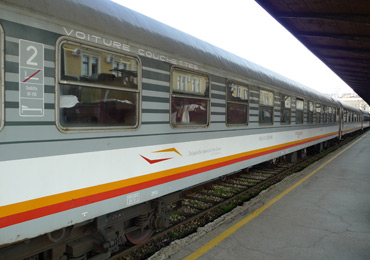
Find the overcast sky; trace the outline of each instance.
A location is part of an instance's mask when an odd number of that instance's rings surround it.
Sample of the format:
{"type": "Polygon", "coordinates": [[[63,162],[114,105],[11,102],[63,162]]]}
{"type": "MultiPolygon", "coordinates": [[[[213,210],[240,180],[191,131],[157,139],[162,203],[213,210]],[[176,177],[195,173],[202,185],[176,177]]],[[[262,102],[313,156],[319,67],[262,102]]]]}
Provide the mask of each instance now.
{"type": "Polygon", "coordinates": [[[309,51],[284,28],[253,0],[188,0],[184,1],[174,0],[112,0],[129,8],[219,47],[258,64],[321,92],[330,94],[337,92],[351,92],[350,88],[325,65],[309,51]]]}

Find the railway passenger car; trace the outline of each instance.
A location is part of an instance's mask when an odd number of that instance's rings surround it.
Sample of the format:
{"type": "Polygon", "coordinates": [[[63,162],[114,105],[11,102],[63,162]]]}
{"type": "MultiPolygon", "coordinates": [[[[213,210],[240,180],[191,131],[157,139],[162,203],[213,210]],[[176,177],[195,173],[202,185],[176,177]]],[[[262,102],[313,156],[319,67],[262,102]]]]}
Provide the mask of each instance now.
{"type": "Polygon", "coordinates": [[[1,89],[0,98],[0,259],[106,259],[128,240],[132,243],[141,243],[151,236],[153,229],[166,227],[168,220],[166,205],[181,198],[181,191],[190,187],[247,167],[307,148],[364,127],[361,112],[250,62],[107,0],[50,0],[46,1],[4,0],[0,2],[1,89]]]}
{"type": "Polygon", "coordinates": [[[339,106],[339,109],[337,110],[338,124],[338,138],[341,139],[343,135],[354,132],[360,129],[366,128],[366,123],[364,127],[364,112],[359,109],[351,106],[343,102],[336,100],[339,106]]]}
{"type": "Polygon", "coordinates": [[[370,126],[370,113],[366,111],[361,110],[362,118],[361,117],[362,123],[363,128],[366,128],[370,126]]]}
{"type": "Polygon", "coordinates": [[[341,112],[341,119],[339,129],[341,135],[348,133],[350,133],[364,128],[364,119],[363,112],[359,109],[353,107],[347,104],[339,101],[337,102],[340,102],[341,112]]]}

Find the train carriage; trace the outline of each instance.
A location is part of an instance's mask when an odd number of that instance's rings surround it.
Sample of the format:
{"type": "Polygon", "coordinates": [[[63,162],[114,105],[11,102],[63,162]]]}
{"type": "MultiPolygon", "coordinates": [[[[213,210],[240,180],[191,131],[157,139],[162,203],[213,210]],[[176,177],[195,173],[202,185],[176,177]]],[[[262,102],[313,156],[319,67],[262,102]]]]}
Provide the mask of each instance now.
{"type": "Polygon", "coordinates": [[[64,259],[97,254],[108,257],[126,238],[133,243],[140,243],[151,235],[153,229],[165,227],[168,220],[164,206],[181,198],[181,191],[193,186],[241,169],[304,149],[362,128],[362,113],[308,88],[218,48],[109,1],[8,0],[0,3],[1,86],[0,130],[0,259],[26,258],[48,250],[64,259]],[[101,252],[96,252],[92,244],[82,241],[81,237],[100,242],[106,248],[101,252]],[[85,234],[86,227],[104,234],[104,239],[92,232],[85,234]]]}
{"type": "Polygon", "coordinates": [[[355,108],[343,102],[337,101],[340,103],[341,111],[341,121],[340,130],[342,135],[344,134],[353,132],[363,128],[363,114],[361,110],[357,108],[355,108]]]}
{"type": "Polygon", "coordinates": [[[362,128],[366,128],[370,126],[370,113],[366,111],[361,110],[361,114],[362,128]]]}

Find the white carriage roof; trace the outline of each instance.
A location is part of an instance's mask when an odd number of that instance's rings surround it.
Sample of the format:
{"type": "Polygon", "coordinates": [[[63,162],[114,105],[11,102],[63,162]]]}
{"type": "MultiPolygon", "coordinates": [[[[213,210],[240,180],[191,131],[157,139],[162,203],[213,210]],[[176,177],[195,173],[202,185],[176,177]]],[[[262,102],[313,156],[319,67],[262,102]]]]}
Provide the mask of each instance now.
{"type": "Polygon", "coordinates": [[[171,27],[108,0],[35,0],[31,1],[25,0],[3,0],[3,2],[7,2],[12,5],[19,5],[29,11],[34,11],[60,19],[62,19],[74,24],[105,32],[112,35],[125,38],[137,43],[148,46],[171,53],[175,56],[194,61],[198,63],[213,67],[262,82],[279,87],[288,91],[294,92],[326,103],[335,103],[332,99],[321,93],[262,67],[245,59],[240,57],[171,27]]]}
{"type": "Polygon", "coordinates": [[[339,102],[340,104],[344,109],[351,110],[353,112],[362,113],[362,111],[360,109],[356,108],[355,107],[348,104],[344,102],[338,100],[338,104],[339,102]]]}

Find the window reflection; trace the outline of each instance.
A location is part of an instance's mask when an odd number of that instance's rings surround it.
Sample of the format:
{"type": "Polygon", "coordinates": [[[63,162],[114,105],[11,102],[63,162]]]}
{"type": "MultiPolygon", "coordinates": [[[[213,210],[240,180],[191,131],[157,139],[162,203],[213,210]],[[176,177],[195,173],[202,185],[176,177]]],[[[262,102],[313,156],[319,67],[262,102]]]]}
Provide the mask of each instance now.
{"type": "Polygon", "coordinates": [[[259,123],[262,124],[273,124],[273,109],[274,99],[273,92],[262,90],[260,90],[260,95],[259,118],[259,123]]]}
{"type": "Polygon", "coordinates": [[[290,124],[291,122],[291,97],[289,96],[284,96],[283,94],[282,98],[281,111],[281,123],[284,124],[290,124]]]}
{"type": "Polygon", "coordinates": [[[249,102],[248,87],[239,84],[233,83],[229,83],[227,87],[227,102],[226,123],[229,125],[248,125],[248,114],[249,102]]]}
{"type": "Polygon", "coordinates": [[[133,58],[118,54],[108,52],[98,49],[73,43],[63,43],[60,50],[61,64],[59,86],[59,125],[65,128],[79,128],[83,127],[87,128],[106,127],[137,127],[139,119],[139,105],[138,70],[138,62],[133,58]]]}
{"type": "Polygon", "coordinates": [[[74,83],[82,82],[86,84],[96,84],[134,89],[138,89],[137,69],[138,65],[137,60],[130,57],[123,56],[118,54],[114,54],[102,51],[97,49],[70,43],[64,43],[61,47],[61,74],[60,79],[63,81],[76,82],[74,83]]]}
{"type": "Polygon", "coordinates": [[[72,126],[79,127],[90,126],[135,126],[137,121],[137,115],[136,106],[138,98],[138,93],[107,89],[69,85],[62,85],[60,88],[60,124],[65,127],[72,126]]]}
{"type": "Polygon", "coordinates": [[[176,127],[185,126],[207,126],[209,121],[209,80],[207,76],[194,73],[178,69],[174,69],[171,74],[172,82],[171,86],[172,90],[171,103],[171,124],[176,127]]]}
{"type": "Polygon", "coordinates": [[[248,106],[244,104],[232,103],[231,102],[227,104],[227,124],[248,124],[248,106]]]}
{"type": "Polygon", "coordinates": [[[303,111],[304,107],[304,103],[303,99],[301,99],[297,98],[296,101],[296,124],[303,124],[303,119],[304,115],[303,111]]]}
{"type": "Polygon", "coordinates": [[[207,115],[208,101],[201,99],[190,98],[176,97],[172,97],[172,114],[171,122],[174,124],[184,124],[182,125],[190,124],[207,125],[207,115]]]}

